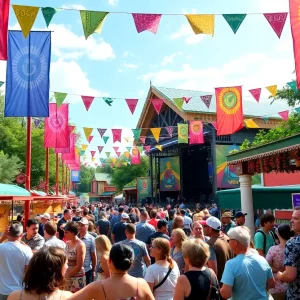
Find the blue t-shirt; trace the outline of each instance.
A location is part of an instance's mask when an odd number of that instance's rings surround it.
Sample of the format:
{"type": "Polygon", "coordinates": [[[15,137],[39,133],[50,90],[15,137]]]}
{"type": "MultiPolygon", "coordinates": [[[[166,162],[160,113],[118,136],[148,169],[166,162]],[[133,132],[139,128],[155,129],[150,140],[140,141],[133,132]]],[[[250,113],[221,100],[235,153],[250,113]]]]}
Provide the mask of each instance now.
{"type": "Polygon", "coordinates": [[[268,300],[266,289],[267,280],[273,277],[272,270],[267,261],[263,257],[256,254],[250,253],[238,255],[234,258],[226,262],[225,268],[223,274],[221,281],[222,283],[227,285],[232,286],[232,300],[254,300],[252,299],[261,300],[268,300]]]}

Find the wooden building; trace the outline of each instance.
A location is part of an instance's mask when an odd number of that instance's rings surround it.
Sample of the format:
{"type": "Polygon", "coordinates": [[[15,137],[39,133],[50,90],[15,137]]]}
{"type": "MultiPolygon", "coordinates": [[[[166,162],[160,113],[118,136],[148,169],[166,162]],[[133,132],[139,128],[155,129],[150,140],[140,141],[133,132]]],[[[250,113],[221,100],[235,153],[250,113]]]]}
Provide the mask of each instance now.
{"type": "Polygon", "coordinates": [[[111,185],[111,179],[109,175],[110,174],[102,173],[95,173],[95,174],[91,182],[91,192],[89,193],[90,201],[98,201],[113,202],[114,196],[116,195],[117,191],[115,186],[111,185]]]}

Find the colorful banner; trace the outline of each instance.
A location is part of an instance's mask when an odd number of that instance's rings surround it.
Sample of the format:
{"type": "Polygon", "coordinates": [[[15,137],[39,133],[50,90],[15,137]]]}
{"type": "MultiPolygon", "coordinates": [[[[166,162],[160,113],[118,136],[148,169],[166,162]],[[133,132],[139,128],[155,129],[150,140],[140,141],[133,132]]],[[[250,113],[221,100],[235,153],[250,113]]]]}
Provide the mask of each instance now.
{"type": "Polygon", "coordinates": [[[208,34],[213,36],[214,34],[215,15],[211,15],[207,14],[207,15],[188,14],[186,15],[185,15],[187,19],[195,34],[208,34]]]}
{"type": "Polygon", "coordinates": [[[113,143],[117,142],[121,142],[121,139],[122,129],[111,129],[113,136],[113,143]]]}
{"type": "Polygon", "coordinates": [[[39,31],[31,32],[29,38],[25,39],[20,31],[9,31],[8,50],[9,52],[7,64],[5,101],[5,117],[49,117],[49,81],[50,59],[51,32],[47,32],[39,31]]]}
{"type": "Polygon", "coordinates": [[[256,101],[259,102],[261,94],[261,88],[255,88],[257,89],[253,89],[249,90],[249,91],[256,101]]]}
{"type": "Polygon", "coordinates": [[[145,144],[146,138],[147,137],[140,137],[140,141],[144,144],[145,144]]]}
{"type": "MultiPolygon", "coordinates": [[[[55,149],[55,153],[70,153],[70,147],[71,143],[70,140],[71,136],[70,136],[73,130],[72,131],[73,126],[69,126],[69,147],[65,148],[57,148],[55,149]]],[[[76,143],[75,138],[75,133],[74,136],[74,144],[76,143]]]]}
{"type": "Polygon", "coordinates": [[[57,106],[59,107],[64,101],[67,95],[67,93],[54,92],[54,97],[56,101],[57,106]]]}
{"type": "Polygon", "coordinates": [[[223,16],[224,18],[231,28],[233,31],[235,35],[236,33],[243,22],[246,16],[246,14],[223,14],[223,16]]]}
{"type": "Polygon", "coordinates": [[[188,124],[178,124],[178,143],[188,143],[188,124]]]}
{"type": "Polygon", "coordinates": [[[119,147],[113,147],[113,149],[116,153],[119,149],[119,147]]]}
{"type": "Polygon", "coordinates": [[[92,157],[94,157],[96,152],[97,151],[90,151],[92,157]]]}
{"type": "Polygon", "coordinates": [[[180,163],[179,156],[174,156],[172,157],[160,158],[160,191],[164,192],[165,191],[180,191],[180,163]]]}
{"type": "Polygon", "coordinates": [[[289,112],[287,109],[286,111],[278,112],[279,116],[281,116],[286,122],[288,120],[289,116],[289,112]]]}
{"type": "Polygon", "coordinates": [[[109,139],[109,137],[107,136],[103,136],[103,140],[105,144],[106,144],[109,139]]]}
{"type": "Polygon", "coordinates": [[[51,21],[53,17],[59,10],[56,9],[52,7],[43,7],[45,8],[41,8],[44,19],[46,23],[47,28],[49,26],[51,21]]]}
{"type": "Polygon", "coordinates": [[[108,159],[110,156],[110,152],[105,152],[105,153],[108,159]]]}
{"type": "Polygon", "coordinates": [[[212,95],[206,95],[204,96],[200,96],[200,97],[203,102],[207,107],[209,109],[211,103],[212,97],[212,95]]]}
{"type": "Polygon", "coordinates": [[[264,15],[267,20],[271,26],[278,37],[280,39],[282,33],[286,20],[288,13],[264,13],[264,15]]]}
{"type": "Polygon", "coordinates": [[[140,164],[140,153],[137,147],[133,147],[132,150],[131,163],[132,165],[136,165],[140,164]]]}
{"type": "Polygon", "coordinates": [[[288,82],[287,85],[295,92],[297,92],[298,91],[297,86],[297,85],[296,81],[291,81],[293,82],[288,82]]]}
{"type": "Polygon", "coordinates": [[[149,31],[155,34],[157,34],[156,33],[158,29],[161,17],[161,14],[142,14],[134,13],[132,14],[135,24],[136,28],[138,33],[145,31],[149,31]]]}
{"type": "Polygon", "coordinates": [[[84,127],[83,130],[87,140],[89,140],[89,138],[93,130],[93,128],[84,127]]]}
{"type": "Polygon", "coordinates": [[[216,102],[217,126],[218,130],[217,131],[217,135],[225,135],[232,134],[239,130],[243,127],[243,120],[242,97],[242,88],[239,86],[235,87],[215,88],[216,94],[216,102]]]}
{"type": "Polygon", "coordinates": [[[176,106],[181,110],[184,103],[184,100],[181,98],[174,98],[173,100],[176,106]]]}
{"type": "Polygon", "coordinates": [[[88,144],[89,142],[90,144],[94,136],[90,135],[92,136],[89,136],[88,140],[88,144]]]}
{"type": "Polygon", "coordinates": [[[58,109],[56,103],[50,103],[49,105],[50,113],[49,117],[45,119],[44,143],[44,148],[68,148],[70,140],[69,138],[69,134],[68,119],[69,115],[68,110],[68,104],[62,104],[58,109]]]}
{"type": "Polygon", "coordinates": [[[275,97],[277,93],[277,85],[274,85],[270,86],[266,87],[266,88],[270,93],[273,97],[275,97]]]}
{"type": "Polygon", "coordinates": [[[162,152],[162,145],[156,145],[155,148],[162,152]]]}
{"type": "Polygon", "coordinates": [[[248,119],[244,120],[244,122],[247,128],[259,128],[259,127],[255,122],[253,119],[248,119]]]}
{"type": "Polygon", "coordinates": [[[75,141],[74,134],[70,134],[69,142],[70,144],[70,151],[67,153],[62,153],[62,159],[67,163],[73,163],[76,157],[75,154],[75,141]]]}
{"type": "Polygon", "coordinates": [[[36,214],[42,215],[46,213],[51,213],[53,212],[52,201],[47,201],[43,202],[39,201],[40,202],[33,203],[33,213],[36,214]]]}
{"type": "Polygon", "coordinates": [[[172,138],[174,130],[174,128],[175,127],[170,126],[166,127],[166,129],[170,137],[172,138]]]}
{"type": "Polygon", "coordinates": [[[71,173],[71,181],[74,182],[80,182],[80,171],[76,171],[72,170],[71,173]]]}
{"type": "Polygon", "coordinates": [[[81,96],[82,99],[85,107],[87,111],[88,111],[92,103],[93,103],[94,97],[90,96],[81,96]]]}
{"type": "Polygon", "coordinates": [[[150,99],[151,102],[154,108],[158,115],[160,113],[162,106],[164,102],[163,99],[150,99]]]}
{"type": "Polygon", "coordinates": [[[137,178],[137,200],[138,202],[142,202],[143,199],[150,198],[151,196],[151,181],[149,177],[139,177],[141,178],[137,178]]]}
{"type": "Polygon", "coordinates": [[[9,224],[10,206],[11,205],[0,205],[0,232],[5,232],[7,227],[9,224]]]}
{"type": "Polygon", "coordinates": [[[186,101],[184,102],[188,104],[189,102],[192,98],[193,97],[183,97],[183,100],[186,101]]]}
{"type": "Polygon", "coordinates": [[[130,110],[130,111],[132,114],[133,115],[137,105],[138,101],[138,99],[125,99],[126,102],[130,110]]]}
{"type": "Polygon", "coordinates": [[[1,0],[0,3],[0,60],[7,60],[8,56],[7,54],[8,30],[9,10],[10,0],[1,0]]]}
{"type": "Polygon", "coordinates": [[[138,141],[139,140],[142,129],[140,128],[135,128],[137,129],[132,129],[132,132],[135,140],[138,141]]]}
{"type": "Polygon", "coordinates": [[[144,148],[146,152],[150,152],[151,146],[149,145],[145,146],[144,147],[144,148]]]}
{"type": "Polygon", "coordinates": [[[81,10],[80,13],[83,28],[85,37],[87,39],[91,34],[96,33],[101,33],[102,28],[106,17],[108,13],[109,12],[91,11],[85,10],[81,10]]]}
{"type": "Polygon", "coordinates": [[[201,121],[190,121],[189,124],[189,144],[204,144],[203,125],[201,121]]]}
{"type": "Polygon", "coordinates": [[[99,128],[97,129],[101,137],[102,138],[105,133],[107,129],[99,128]]]}
{"type": "Polygon", "coordinates": [[[150,128],[151,132],[152,132],[153,136],[158,144],[159,141],[160,133],[161,132],[161,128],[150,128]]]}

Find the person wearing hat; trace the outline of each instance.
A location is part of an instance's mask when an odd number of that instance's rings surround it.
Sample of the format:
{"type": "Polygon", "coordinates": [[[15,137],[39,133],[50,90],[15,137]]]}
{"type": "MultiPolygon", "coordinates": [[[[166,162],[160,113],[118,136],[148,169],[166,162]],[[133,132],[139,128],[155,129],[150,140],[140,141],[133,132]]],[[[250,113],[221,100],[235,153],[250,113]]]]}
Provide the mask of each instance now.
{"type": "Polygon", "coordinates": [[[235,227],[237,225],[232,221],[232,217],[233,218],[235,217],[233,216],[232,215],[230,211],[227,211],[223,213],[221,217],[222,223],[223,225],[222,230],[226,235],[230,229],[235,227]]]}
{"type": "Polygon", "coordinates": [[[115,224],[114,225],[112,229],[111,240],[112,238],[112,243],[117,243],[119,242],[127,239],[125,232],[127,223],[129,223],[130,218],[128,214],[123,212],[121,215],[121,221],[115,224]]]}
{"type": "Polygon", "coordinates": [[[248,213],[244,213],[240,211],[236,212],[235,216],[235,220],[236,226],[244,226],[245,224],[245,217],[247,214],[248,213]]]}
{"type": "Polygon", "coordinates": [[[50,219],[50,214],[48,213],[46,213],[42,215],[41,214],[40,219],[39,228],[38,232],[40,235],[44,237],[44,224],[50,221],[51,217],[50,219]]]}
{"type": "Polygon", "coordinates": [[[73,222],[77,222],[83,217],[81,216],[82,210],[79,208],[77,208],[75,212],[75,215],[72,219],[73,222]]]}

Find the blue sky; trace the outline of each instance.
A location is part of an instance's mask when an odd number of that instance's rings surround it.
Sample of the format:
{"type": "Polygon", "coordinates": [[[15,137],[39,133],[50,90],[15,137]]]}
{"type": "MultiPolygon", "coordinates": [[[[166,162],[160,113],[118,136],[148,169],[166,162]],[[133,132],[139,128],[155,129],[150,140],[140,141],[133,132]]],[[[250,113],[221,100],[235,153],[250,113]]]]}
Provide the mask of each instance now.
{"type": "MultiPolygon", "coordinates": [[[[135,128],[148,92],[150,79],[153,85],[209,91],[219,86],[242,85],[246,94],[247,89],[277,84],[281,85],[292,79],[294,67],[292,44],[289,19],[288,18],[280,41],[263,15],[248,15],[235,36],[222,16],[216,16],[215,36],[194,35],[184,16],[162,16],[157,34],[146,32],[137,34],[131,14],[111,14],[107,17],[101,34],[93,34],[86,42],[84,38],[79,11],[61,11],[55,15],[49,28],[54,31],[52,37],[51,90],[82,95],[118,97],[111,108],[100,99],[96,99],[87,113],[79,96],[70,96],[66,99],[71,103],[70,114],[71,122],[79,127],[110,128],[135,128]],[[132,117],[124,98],[139,98],[138,106],[132,117]]],[[[231,0],[213,0],[209,1],[189,0],[112,0],[90,1],[71,1],[67,2],[50,0],[37,1],[29,0],[12,0],[11,4],[73,8],[114,12],[115,11],[145,13],[211,13],[215,14],[232,13],[288,12],[288,0],[253,0],[249,1],[231,0]]],[[[96,145],[105,145],[96,130],[92,133],[95,137],[87,150],[96,150],[96,145]]],[[[39,29],[45,28],[43,16],[40,12],[33,27],[39,29]]],[[[10,28],[19,28],[12,9],[10,13],[10,28]]],[[[5,63],[0,62],[0,80],[5,80],[5,63]]],[[[103,151],[113,151],[111,140],[103,151]]],[[[125,150],[126,143],[123,141],[120,151],[125,150]]],[[[130,131],[126,130],[124,136],[131,136],[130,131]]],[[[266,91],[262,96],[269,96],[266,91]]]]}

